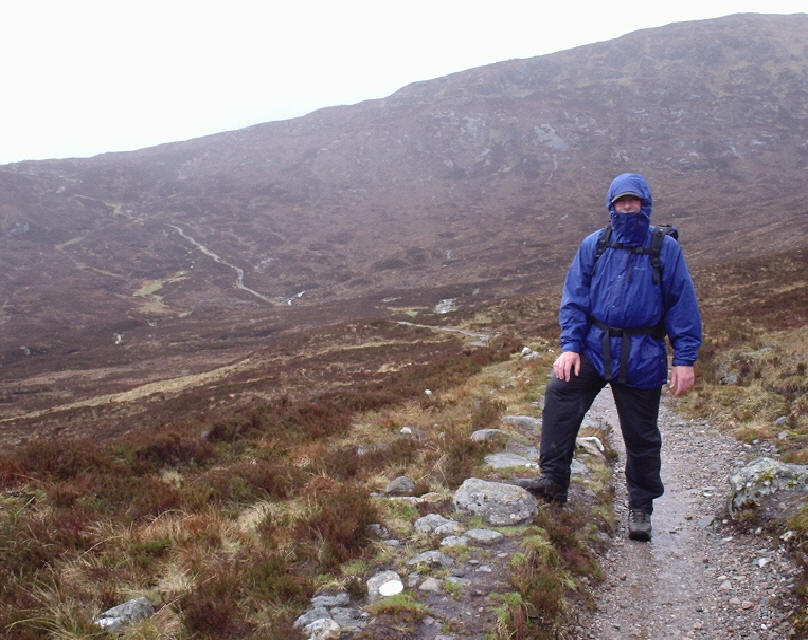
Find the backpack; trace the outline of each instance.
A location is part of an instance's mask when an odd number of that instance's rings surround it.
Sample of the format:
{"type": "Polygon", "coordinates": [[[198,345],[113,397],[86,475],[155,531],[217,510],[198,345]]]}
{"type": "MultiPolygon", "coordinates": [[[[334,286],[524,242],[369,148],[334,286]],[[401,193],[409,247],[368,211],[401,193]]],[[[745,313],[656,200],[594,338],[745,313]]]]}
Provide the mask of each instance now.
{"type": "Polygon", "coordinates": [[[595,258],[593,264],[592,275],[597,261],[607,248],[623,249],[636,254],[649,254],[653,271],[653,283],[658,285],[661,281],[662,265],[659,257],[664,238],[667,235],[678,241],[678,230],[670,225],[660,225],[652,227],[652,236],[651,243],[649,248],[610,242],[612,227],[608,226],[601,230],[597,245],[595,258]]]}
{"type": "MultiPolygon", "coordinates": [[[[652,226],[652,238],[649,248],[610,242],[612,230],[611,226],[607,226],[602,230],[598,239],[595,258],[592,269],[593,276],[597,261],[607,248],[623,249],[635,254],[641,254],[650,255],[653,272],[653,283],[661,285],[662,265],[659,257],[664,238],[667,235],[678,241],[678,230],[670,225],[652,226]]],[[[627,363],[629,355],[630,343],[629,337],[636,335],[649,335],[657,339],[665,339],[665,325],[662,319],[655,327],[643,327],[627,329],[609,326],[590,317],[590,321],[604,331],[603,340],[603,354],[607,380],[611,380],[612,357],[610,342],[610,337],[618,336],[623,338],[620,359],[620,368],[616,381],[622,384],[626,382],[627,363]]]]}

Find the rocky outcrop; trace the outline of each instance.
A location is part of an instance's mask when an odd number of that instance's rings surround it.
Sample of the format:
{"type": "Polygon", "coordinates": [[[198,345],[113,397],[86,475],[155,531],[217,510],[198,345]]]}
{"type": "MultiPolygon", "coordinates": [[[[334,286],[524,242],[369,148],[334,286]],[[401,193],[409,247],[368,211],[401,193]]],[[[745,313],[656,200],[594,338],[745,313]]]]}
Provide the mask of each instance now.
{"type": "Polygon", "coordinates": [[[732,491],[730,499],[730,511],[734,514],[738,509],[759,507],[766,498],[778,492],[789,491],[808,492],[808,466],[784,463],[769,457],[760,457],[730,475],[730,483],[732,491]]]}

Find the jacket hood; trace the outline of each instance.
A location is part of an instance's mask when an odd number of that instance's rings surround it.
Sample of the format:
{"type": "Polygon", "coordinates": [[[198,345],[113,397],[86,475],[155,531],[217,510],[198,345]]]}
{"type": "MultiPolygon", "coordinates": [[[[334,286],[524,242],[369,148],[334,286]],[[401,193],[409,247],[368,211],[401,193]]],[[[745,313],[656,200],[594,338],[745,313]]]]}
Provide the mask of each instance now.
{"type": "Polygon", "coordinates": [[[614,235],[613,241],[633,245],[642,245],[645,241],[650,223],[652,207],[652,196],[650,188],[646,180],[641,175],[632,173],[624,173],[614,178],[607,193],[606,204],[609,213],[614,235]],[[634,194],[642,199],[641,213],[635,214],[617,213],[614,209],[613,200],[623,194],[634,194]]]}

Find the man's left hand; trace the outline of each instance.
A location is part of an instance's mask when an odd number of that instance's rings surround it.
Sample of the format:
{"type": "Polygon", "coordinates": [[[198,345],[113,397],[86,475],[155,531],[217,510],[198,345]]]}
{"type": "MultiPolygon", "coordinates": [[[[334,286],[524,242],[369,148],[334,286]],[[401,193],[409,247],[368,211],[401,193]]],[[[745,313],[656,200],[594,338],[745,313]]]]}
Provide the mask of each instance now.
{"type": "Polygon", "coordinates": [[[695,381],[695,372],[693,366],[674,366],[671,373],[669,387],[675,397],[683,395],[693,388],[695,381]]]}

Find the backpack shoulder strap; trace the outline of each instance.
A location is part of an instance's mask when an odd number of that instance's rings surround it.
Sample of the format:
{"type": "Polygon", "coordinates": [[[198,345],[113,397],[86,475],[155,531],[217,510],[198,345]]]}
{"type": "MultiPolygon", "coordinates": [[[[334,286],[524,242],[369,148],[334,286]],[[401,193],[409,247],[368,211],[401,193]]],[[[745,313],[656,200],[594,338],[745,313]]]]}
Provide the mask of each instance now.
{"type": "Polygon", "coordinates": [[[590,279],[594,275],[597,262],[606,249],[610,244],[611,233],[612,231],[611,226],[607,226],[600,230],[596,247],[596,251],[590,275],[590,279]]]}
{"type": "Polygon", "coordinates": [[[608,245],[609,247],[612,230],[611,226],[607,226],[600,230],[600,234],[598,238],[595,257],[595,263],[604,252],[608,245]]]}
{"type": "Polygon", "coordinates": [[[665,235],[667,235],[666,229],[663,227],[654,226],[651,240],[650,251],[650,258],[653,269],[653,280],[654,284],[659,284],[661,280],[662,264],[660,258],[661,249],[665,235]]]}

